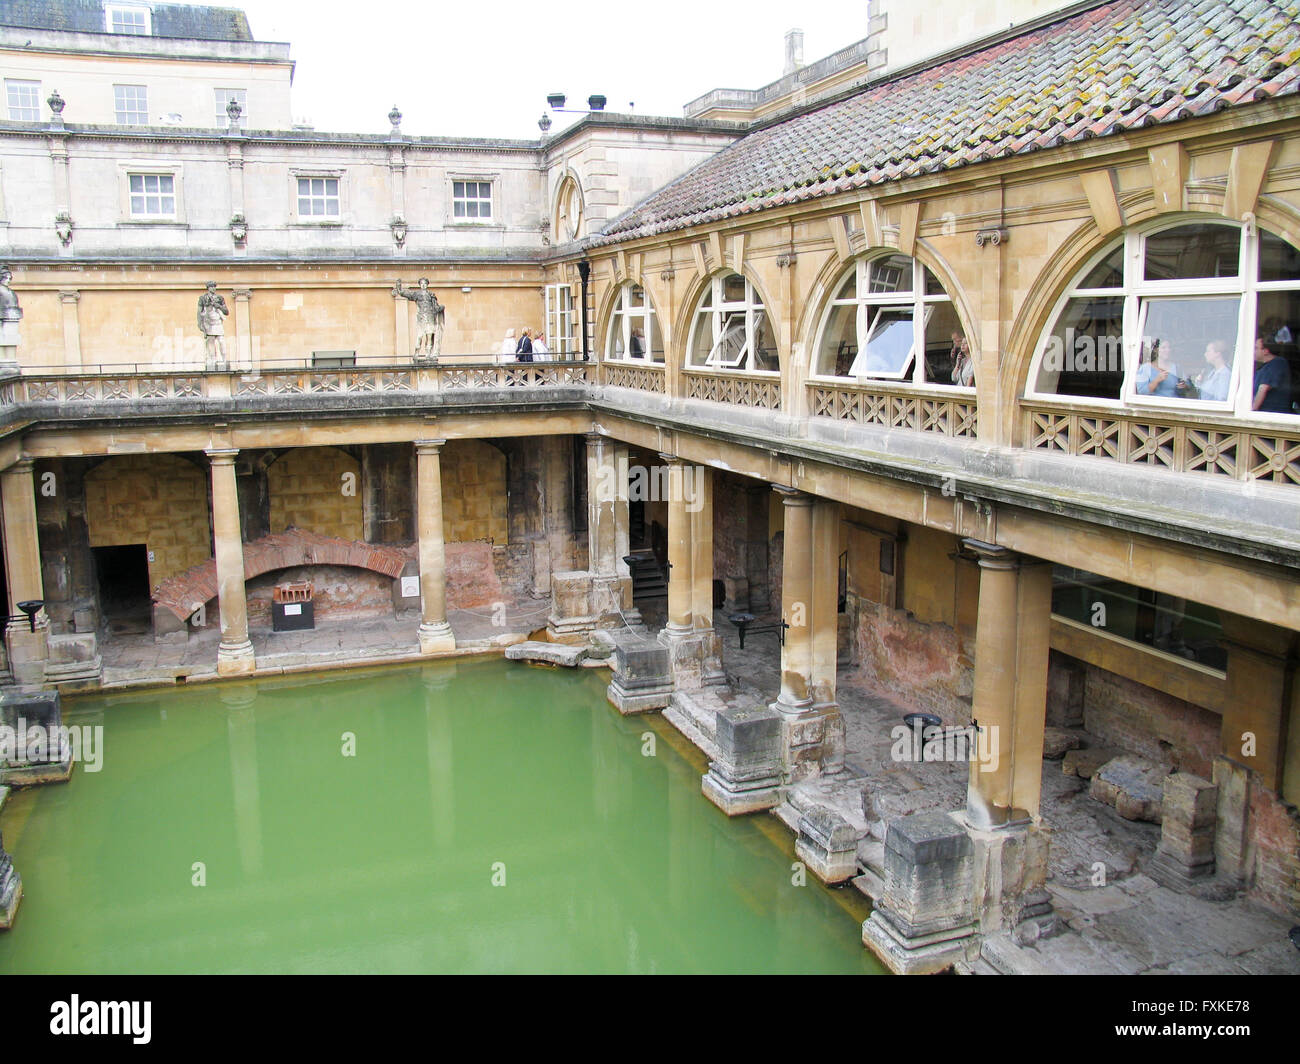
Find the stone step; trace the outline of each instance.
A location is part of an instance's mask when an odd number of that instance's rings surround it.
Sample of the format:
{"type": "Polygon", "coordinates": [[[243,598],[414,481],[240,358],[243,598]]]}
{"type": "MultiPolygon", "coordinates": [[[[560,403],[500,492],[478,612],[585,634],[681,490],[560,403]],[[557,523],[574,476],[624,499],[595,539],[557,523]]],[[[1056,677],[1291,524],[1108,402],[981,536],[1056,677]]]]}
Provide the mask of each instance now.
{"type": "Polygon", "coordinates": [[[506,648],[505,657],[510,660],[534,662],[565,667],[578,667],[587,655],[587,646],[583,644],[575,645],[537,641],[527,641],[514,644],[506,648]]]}

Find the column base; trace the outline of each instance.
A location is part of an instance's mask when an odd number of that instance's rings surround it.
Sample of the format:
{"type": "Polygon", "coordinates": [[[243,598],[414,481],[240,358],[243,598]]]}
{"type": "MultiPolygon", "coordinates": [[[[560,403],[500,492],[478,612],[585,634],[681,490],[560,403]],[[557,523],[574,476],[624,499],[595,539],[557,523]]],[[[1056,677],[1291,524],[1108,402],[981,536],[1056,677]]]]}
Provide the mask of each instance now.
{"type": "Polygon", "coordinates": [[[667,647],[630,632],[626,637],[614,636],[616,644],[612,658],[612,679],[607,689],[607,699],[623,715],[633,715],[666,708],[671,702],[674,689],[667,647]]]}
{"type": "Polygon", "coordinates": [[[219,676],[247,675],[255,671],[256,665],[254,652],[251,641],[246,640],[241,643],[233,644],[221,643],[218,648],[217,671],[219,676]]]}
{"type": "Polygon", "coordinates": [[[883,910],[876,908],[862,926],[862,941],[894,974],[909,975],[936,974],[951,968],[956,962],[978,956],[978,940],[971,925],[920,935],[908,935],[898,929],[883,910]]]}
{"type": "Polygon", "coordinates": [[[0,848],[0,931],[10,929],[13,925],[22,895],[22,884],[21,879],[8,854],[0,848]]]}
{"type": "Polygon", "coordinates": [[[455,636],[449,624],[445,622],[423,623],[419,626],[418,634],[421,655],[429,655],[450,652],[456,650],[455,636]]]}
{"type": "Polygon", "coordinates": [[[46,673],[49,654],[48,637],[48,620],[41,612],[33,632],[27,619],[11,622],[5,629],[5,641],[10,671],[16,684],[22,687],[39,688],[46,682],[46,673]]]}
{"type": "Polygon", "coordinates": [[[857,875],[857,835],[851,824],[835,811],[818,805],[799,818],[796,854],[823,884],[833,885],[845,882],[857,875]]]}
{"type": "Polygon", "coordinates": [[[780,802],[781,764],[781,719],[768,708],[760,706],[733,707],[718,712],[715,723],[718,757],[710,763],[701,785],[703,795],[730,817],[774,808],[780,802]]]}
{"type": "Polygon", "coordinates": [[[0,697],[0,720],[13,738],[12,760],[0,760],[0,784],[11,786],[30,786],[53,782],[65,782],[70,778],[73,767],[73,754],[61,716],[61,697],[56,690],[30,692],[10,691],[0,697]]]}
{"type": "Polygon", "coordinates": [[[694,690],[704,687],[725,685],[726,678],[721,662],[721,640],[711,628],[703,630],[683,629],[670,625],[659,632],[658,641],[668,652],[673,684],[677,690],[694,690]]]}
{"type": "Polygon", "coordinates": [[[823,703],[789,704],[777,700],[768,707],[779,716],[783,725],[783,759],[786,783],[795,783],[841,770],[844,765],[845,734],[843,720],[839,712],[837,703],[823,703]]]}

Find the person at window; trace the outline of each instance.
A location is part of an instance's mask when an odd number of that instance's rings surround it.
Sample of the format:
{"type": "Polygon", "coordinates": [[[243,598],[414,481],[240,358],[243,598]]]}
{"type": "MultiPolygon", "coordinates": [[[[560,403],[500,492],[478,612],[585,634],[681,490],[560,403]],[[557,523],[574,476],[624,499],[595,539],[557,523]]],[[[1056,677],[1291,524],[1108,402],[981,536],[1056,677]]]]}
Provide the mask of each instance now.
{"type": "Polygon", "coordinates": [[[1229,352],[1228,344],[1221,340],[1212,340],[1207,345],[1204,357],[1208,367],[1196,376],[1195,383],[1201,399],[1212,401],[1226,401],[1231,379],[1231,367],[1226,363],[1229,352]]]}
{"type": "Polygon", "coordinates": [[[1254,351],[1254,393],[1252,409],[1260,412],[1291,413],[1291,393],[1290,370],[1287,361],[1276,353],[1276,341],[1263,329],[1257,336],[1254,351]]]}
{"type": "Polygon", "coordinates": [[[951,374],[951,379],[954,384],[965,387],[972,387],[974,383],[974,373],[973,360],[970,353],[968,341],[961,331],[952,331],[951,336],[953,345],[950,355],[953,364],[951,374]]]}
{"type": "Polygon", "coordinates": [[[524,363],[531,363],[533,360],[533,347],[529,328],[523,328],[516,351],[516,361],[524,363]]]}
{"type": "Polygon", "coordinates": [[[533,362],[543,362],[550,361],[550,350],[545,341],[544,336],[544,331],[540,329],[536,332],[532,345],[533,362]]]}
{"type": "Polygon", "coordinates": [[[634,327],[631,332],[629,344],[629,357],[634,358],[639,358],[644,356],[644,339],[640,327],[634,327]]]}
{"type": "Polygon", "coordinates": [[[1179,380],[1178,369],[1173,360],[1173,349],[1171,341],[1158,339],[1152,343],[1150,359],[1140,367],[1137,374],[1136,383],[1139,394],[1160,396],[1173,398],[1178,396],[1177,388],[1179,380]]]}

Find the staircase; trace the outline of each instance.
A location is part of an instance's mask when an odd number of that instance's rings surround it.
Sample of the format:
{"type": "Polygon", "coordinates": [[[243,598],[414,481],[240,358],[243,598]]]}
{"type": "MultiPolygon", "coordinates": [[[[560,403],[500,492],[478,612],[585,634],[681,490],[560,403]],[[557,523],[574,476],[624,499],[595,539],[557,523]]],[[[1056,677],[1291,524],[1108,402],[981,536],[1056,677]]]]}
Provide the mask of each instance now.
{"type": "Polygon", "coordinates": [[[651,549],[632,551],[625,559],[629,567],[633,583],[633,600],[656,598],[666,598],[668,593],[667,580],[651,549]]]}

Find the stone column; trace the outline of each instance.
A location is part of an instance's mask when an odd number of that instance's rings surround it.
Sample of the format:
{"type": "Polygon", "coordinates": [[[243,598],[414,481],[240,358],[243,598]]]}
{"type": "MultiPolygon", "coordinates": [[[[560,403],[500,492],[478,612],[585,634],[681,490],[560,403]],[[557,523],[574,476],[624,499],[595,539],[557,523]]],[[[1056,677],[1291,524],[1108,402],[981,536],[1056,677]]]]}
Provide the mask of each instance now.
{"type": "Polygon", "coordinates": [[[255,669],[254,651],[249,637],[245,588],[245,576],[235,463],[237,449],[207,450],[211,465],[214,551],[217,574],[221,637],[218,651],[217,670],[219,675],[234,675],[250,673],[255,669]]]}
{"type": "Polygon", "coordinates": [[[688,511],[684,490],[684,465],[680,458],[662,453],[660,457],[668,466],[667,486],[669,515],[669,586],[667,623],[663,631],[669,639],[684,638],[692,633],[693,609],[691,571],[691,516],[688,511]]]}
{"type": "Polygon", "coordinates": [[[713,631],[713,576],[714,572],[713,513],[713,470],[706,466],[696,465],[689,468],[689,475],[682,476],[685,504],[690,518],[691,552],[691,605],[693,630],[700,634],[713,631]]]}
{"type": "Polygon", "coordinates": [[[80,292],[73,290],[60,290],[59,295],[62,312],[62,325],[65,365],[71,367],[80,367],[82,363],[78,308],[80,292]]]}
{"type": "Polygon", "coordinates": [[[418,529],[422,620],[418,631],[421,654],[431,654],[455,650],[455,638],[446,616],[445,565],[440,463],[440,451],[446,440],[416,440],[418,529]]]}
{"type": "Polygon", "coordinates": [[[781,655],[781,688],[776,707],[782,711],[797,712],[811,706],[811,661],[812,568],[809,561],[813,546],[812,497],[792,489],[776,487],[784,506],[784,540],[781,619],[785,626],[781,655]]]}
{"type": "Polygon", "coordinates": [[[969,539],[962,541],[979,558],[980,576],[972,716],[981,730],[978,737],[979,746],[993,756],[972,759],[966,812],[973,827],[988,829],[1036,820],[1039,812],[1047,688],[1051,602],[1051,566],[996,546],[969,539]]]}
{"type": "Polygon", "coordinates": [[[628,566],[624,559],[629,550],[628,529],[629,518],[627,450],[611,439],[598,433],[590,433],[586,435],[588,491],[588,571],[590,589],[587,607],[583,612],[598,627],[621,626],[624,622],[639,623],[639,614],[633,617],[632,583],[628,566]]]}
{"type": "Polygon", "coordinates": [[[44,682],[48,655],[48,617],[43,607],[34,614],[35,630],[18,608],[18,602],[44,600],[32,459],[21,459],[0,474],[0,504],[3,508],[3,539],[8,591],[7,607],[9,620],[6,626],[5,640],[11,671],[17,684],[39,686],[44,682]]]}

